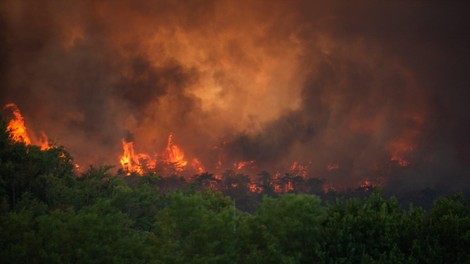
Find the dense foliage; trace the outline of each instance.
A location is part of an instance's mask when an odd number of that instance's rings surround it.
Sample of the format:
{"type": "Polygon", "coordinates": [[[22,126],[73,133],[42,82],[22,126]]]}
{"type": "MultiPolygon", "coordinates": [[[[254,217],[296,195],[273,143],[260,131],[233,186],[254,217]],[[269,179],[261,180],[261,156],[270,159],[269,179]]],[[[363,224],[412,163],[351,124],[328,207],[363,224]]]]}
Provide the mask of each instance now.
{"type": "MultiPolygon", "coordinates": [[[[204,176],[190,187],[177,190],[166,190],[160,178],[154,175],[125,177],[108,173],[109,168],[91,168],[77,177],[72,158],[63,148],[53,148],[43,152],[37,147],[13,142],[7,133],[0,133],[0,263],[470,263],[470,201],[459,195],[438,198],[429,211],[411,206],[405,210],[394,198],[386,199],[378,192],[359,198],[338,199],[334,202],[323,203],[318,196],[309,194],[286,194],[270,197],[267,192],[257,207],[250,207],[250,192],[245,189],[231,189],[228,195],[204,189],[204,176]],[[241,203],[244,211],[237,209],[237,203],[241,203]]],[[[247,180],[242,176],[235,176],[228,179],[235,182],[247,180]]],[[[0,131],[6,131],[3,123],[0,131]]]]}

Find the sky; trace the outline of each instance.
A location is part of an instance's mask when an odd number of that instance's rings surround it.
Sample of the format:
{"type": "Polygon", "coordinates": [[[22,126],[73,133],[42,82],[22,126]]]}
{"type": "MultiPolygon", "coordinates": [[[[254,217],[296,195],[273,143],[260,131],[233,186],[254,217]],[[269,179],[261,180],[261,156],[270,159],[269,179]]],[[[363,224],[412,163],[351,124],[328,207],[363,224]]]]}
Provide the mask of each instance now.
{"type": "Polygon", "coordinates": [[[436,187],[458,189],[470,184],[470,64],[470,29],[469,4],[464,1],[380,1],[364,0],[342,1],[253,1],[235,0],[207,1],[203,0],[185,1],[172,0],[142,1],[38,1],[4,0],[0,5],[0,104],[16,103],[20,108],[31,131],[44,131],[51,140],[69,150],[79,164],[118,165],[122,139],[133,141],[137,152],[157,153],[165,148],[169,133],[188,159],[197,158],[210,171],[220,159],[223,163],[256,160],[256,169],[272,171],[296,161],[306,166],[313,177],[322,177],[335,184],[349,186],[368,178],[397,188],[436,187]]]}

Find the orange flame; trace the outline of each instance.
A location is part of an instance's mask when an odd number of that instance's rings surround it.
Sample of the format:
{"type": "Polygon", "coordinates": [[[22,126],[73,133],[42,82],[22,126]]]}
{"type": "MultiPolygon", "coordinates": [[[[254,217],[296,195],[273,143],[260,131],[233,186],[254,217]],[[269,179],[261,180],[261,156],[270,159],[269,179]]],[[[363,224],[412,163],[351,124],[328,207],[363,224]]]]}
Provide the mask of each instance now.
{"type": "Polygon", "coordinates": [[[13,116],[13,117],[10,121],[7,126],[7,129],[10,133],[13,140],[17,142],[22,142],[26,144],[26,145],[30,145],[31,141],[29,136],[26,130],[26,127],[24,123],[24,119],[20,111],[16,105],[12,103],[5,105],[4,109],[11,109],[13,116]]]}
{"type": "Polygon", "coordinates": [[[290,172],[293,174],[304,177],[304,178],[308,176],[307,166],[304,165],[297,161],[295,161],[291,164],[290,168],[290,172]]]}
{"type": "Polygon", "coordinates": [[[263,190],[263,188],[259,186],[255,183],[251,182],[249,185],[250,192],[257,193],[261,193],[263,190]]]}
{"type": "Polygon", "coordinates": [[[289,181],[284,187],[284,192],[288,192],[294,190],[294,189],[292,181],[289,181]]]}
{"type": "MultiPolygon", "coordinates": [[[[27,145],[31,145],[31,144],[40,146],[41,151],[47,150],[51,148],[48,141],[47,135],[42,131],[39,140],[32,140],[27,131],[24,121],[24,119],[18,107],[14,103],[9,103],[4,106],[5,111],[7,109],[11,111],[13,115],[7,126],[7,131],[9,131],[13,140],[17,142],[21,142],[27,145]]],[[[32,139],[36,139],[33,132],[32,139]]]]}
{"type": "Polygon", "coordinates": [[[174,165],[176,170],[179,171],[183,170],[183,169],[187,164],[188,163],[184,158],[184,152],[177,147],[173,142],[172,139],[172,135],[170,134],[168,139],[168,143],[166,149],[166,155],[167,157],[166,162],[174,165]]]}
{"type": "Polygon", "coordinates": [[[369,189],[374,187],[374,186],[371,181],[370,181],[366,179],[365,179],[361,181],[360,186],[362,188],[366,190],[370,190],[369,189]]]}
{"type": "Polygon", "coordinates": [[[41,132],[41,136],[39,140],[39,145],[41,150],[45,150],[50,149],[50,147],[47,135],[43,132],[41,132]]]}
{"type": "Polygon", "coordinates": [[[205,170],[201,163],[200,162],[197,158],[195,158],[193,159],[191,164],[193,168],[196,172],[200,174],[204,172],[205,170]]]}
{"type": "Polygon", "coordinates": [[[136,155],[138,160],[141,161],[140,163],[143,168],[145,166],[146,169],[153,170],[156,168],[156,163],[157,163],[156,159],[152,158],[150,155],[141,153],[136,155]]]}
{"type": "Polygon", "coordinates": [[[409,154],[413,152],[414,148],[416,147],[414,143],[419,136],[423,123],[423,117],[419,115],[412,115],[407,117],[407,121],[412,125],[407,129],[398,137],[389,142],[386,148],[390,153],[390,160],[396,162],[399,166],[404,167],[408,166],[412,163],[406,158],[409,158],[409,154]]]}
{"type": "MultiPolygon", "coordinates": [[[[123,151],[123,155],[120,156],[120,161],[123,171],[128,175],[135,173],[142,176],[145,173],[156,169],[157,165],[157,158],[144,153],[140,153],[136,154],[134,148],[134,142],[129,142],[123,139],[122,141],[123,151]]],[[[173,143],[171,134],[170,134],[165,152],[160,156],[163,168],[167,164],[169,165],[177,171],[182,171],[188,163],[184,158],[184,153],[173,143]]],[[[199,174],[205,171],[199,160],[195,159],[192,162],[192,166],[199,174]]]]}
{"type": "Polygon", "coordinates": [[[249,165],[251,165],[255,163],[254,159],[249,161],[243,161],[234,163],[234,167],[238,170],[240,170],[249,165]]]}
{"type": "Polygon", "coordinates": [[[388,148],[391,152],[390,160],[393,161],[397,162],[399,166],[404,167],[409,166],[410,162],[405,159],[405,155],[406,156],[413,151],[413,145],[406,141],[407,140],[400,139],[396,140],[389,143],[388,148]]]}
{"type": "Polygon", "coordinates": [[[127,175],[131,175],[132,173],[136,173],[142,176],[143,172],[143,171],[140,163],[134,152],[134,147],[133,142],[126,142],[123,138],[122,142],[123,150],[124,152],[122,156],[120,156],[120,162],[123,169],[126,173],[127,175]]]}

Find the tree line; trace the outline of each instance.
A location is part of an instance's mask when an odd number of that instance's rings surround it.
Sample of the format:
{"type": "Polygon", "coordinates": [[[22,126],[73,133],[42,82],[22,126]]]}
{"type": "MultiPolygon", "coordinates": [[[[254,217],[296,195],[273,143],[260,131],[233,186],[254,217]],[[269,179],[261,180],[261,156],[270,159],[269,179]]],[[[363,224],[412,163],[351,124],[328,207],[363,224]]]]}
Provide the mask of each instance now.
{"type": "MultiPolygon", "coordinates": [[[[91,168],[78,176],[74,169],[73,159],[63,147],[56,147],[41,152],[40,147],[13,142],[2,121],[0,138],[0,263],[470,263],[470,200],[459,194],[436,198],[429,210],[411,205],[405,209],[394,197],[386,198],[378,191],[370,191],[359,197],[329,199],[313,194],[289,193],[282,194],[254,193],[239,188],[228,188],[223,192],[210,190],[204,183],[204,177],[190,184],[178,182],[178,178],[166,179],[153,175],[129,177],[111,174],[108,167],[91,168]]],[[[243,180],[243,176],[233,176],[234,180],[243,180]]]]}

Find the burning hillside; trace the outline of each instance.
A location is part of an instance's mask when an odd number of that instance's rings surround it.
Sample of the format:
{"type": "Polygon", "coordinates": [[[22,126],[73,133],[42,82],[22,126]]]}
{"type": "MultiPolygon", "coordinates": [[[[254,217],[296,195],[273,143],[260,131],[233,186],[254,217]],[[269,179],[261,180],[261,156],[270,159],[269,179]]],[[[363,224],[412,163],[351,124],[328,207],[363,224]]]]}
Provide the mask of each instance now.
{"type": "MultiPolygon", "coordinates": [[[[385,3],[374,1],[272,1],[268,4],[263,1],[120,1],[112,4],[93,1],[7,1],[0,3],[0,51],[2,55],[0,104],[18,103],[28,123],[27,131],[23,119],[16,115],[17,107],[6,106],[15,121],[13,131],[15,140],[38,145],[48,141],[32,131],[42,131],[67,148],[80,164],[119,164],[123,174],[193,175],[208,172],[218,177],[228,170],[256,178],[265,170],[274,175],[324,179],[329,185],[342,187],[379,183],[398,188],[436,186],[455,190],[469,185],[470,151],[470,113],[468,109],[469,55],[467,4],[437,1],[410,3],[401,0],[385,3]]],[[[292,180],[283,185],[288,189],[296,183],[292,180]]]]}
{"type": "Polygon", "coordinates": [[[12,103],[10,103],[4,106],[4,111],[9,113],[11,117],[7,125],[7,130],[11,135],[13,140],[17,142],[21,142],[27,145],[31,145],[31,144],[40,146],[40,150],[46,150],[50,148],[49,143],[47,136],[44,132],[41,132],[39,139],[33,134],[30,136],[25,125],[23,116],[22,116],[20,111],[16,105],[12,103]]]}

